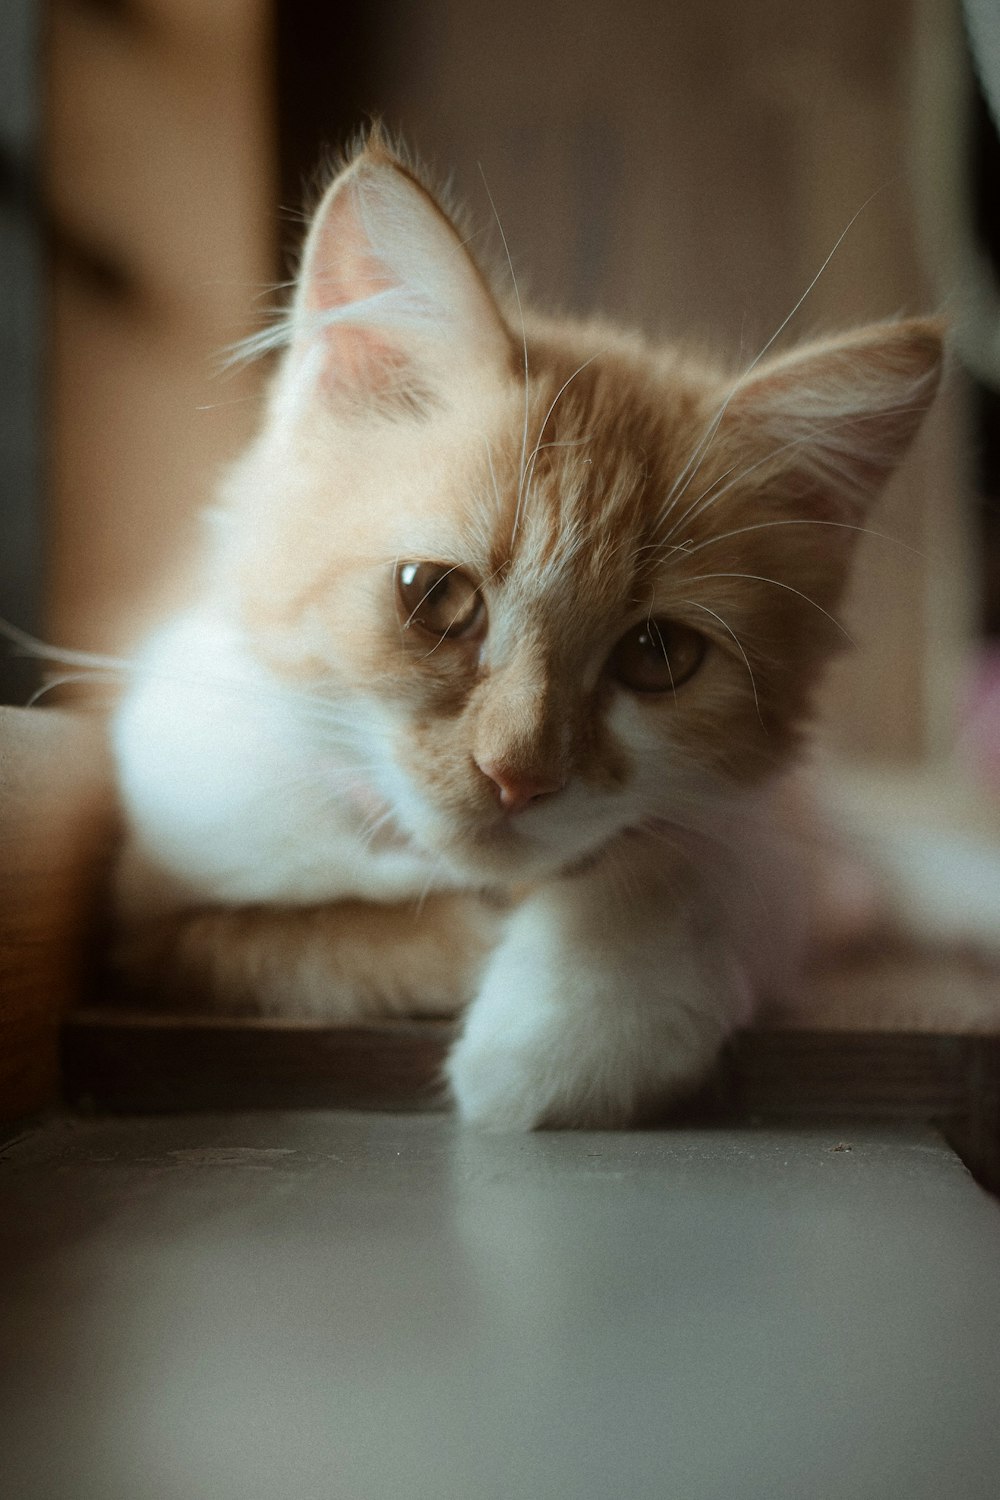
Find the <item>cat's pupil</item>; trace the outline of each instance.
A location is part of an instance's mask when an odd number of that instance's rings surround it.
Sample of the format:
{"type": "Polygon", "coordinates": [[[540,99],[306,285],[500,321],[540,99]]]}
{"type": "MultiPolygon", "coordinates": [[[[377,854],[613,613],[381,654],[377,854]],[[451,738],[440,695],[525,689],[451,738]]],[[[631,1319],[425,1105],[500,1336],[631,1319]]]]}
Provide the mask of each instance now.
{"type": "Polygon", "coordinates": [[[706,640],[700,633],[680,623],[665,619],[653,619],[634,627],[622,637],[612,652],[608,665],[609,673],[614,679],[634,692],[646,694],[659,694],[672,692],[689,680],[700,667],[706,653],[706,640]]]}
{"type": "Polygon", "coordinates": [[[481,633],[485,623],[485,612],[482,599],[473,580],[457,566],[433,562],[406,562],[398,567],[396,575],[397,604],[404,628],[414,627],[437,638],[467,638],[481,633]]]}

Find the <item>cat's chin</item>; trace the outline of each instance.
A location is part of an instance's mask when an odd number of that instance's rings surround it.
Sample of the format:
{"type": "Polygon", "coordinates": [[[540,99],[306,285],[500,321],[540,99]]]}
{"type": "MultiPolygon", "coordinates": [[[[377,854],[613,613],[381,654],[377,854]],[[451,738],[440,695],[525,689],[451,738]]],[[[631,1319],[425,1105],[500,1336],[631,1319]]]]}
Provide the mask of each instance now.
{"type": "Polygon", "coordinates": [[[589,837],[541,838],[523,829],[514,822],[493,825],[467,832],[450,832],[433,840],[438,853],[458,875],[473,884],[490,886],[521,884],[573,873],[589,867],[623,836],[620,832],[610,832],[602,838],[589,837]]]}

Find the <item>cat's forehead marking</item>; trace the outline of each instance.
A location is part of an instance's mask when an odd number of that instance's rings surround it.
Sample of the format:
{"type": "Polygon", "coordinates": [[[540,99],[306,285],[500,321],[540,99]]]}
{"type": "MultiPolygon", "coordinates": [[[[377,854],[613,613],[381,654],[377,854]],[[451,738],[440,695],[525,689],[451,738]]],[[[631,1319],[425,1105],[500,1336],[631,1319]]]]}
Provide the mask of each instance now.
{"type": "Polygon", "coordinates": [[[644,589],[656,569],[655,519],[673,473],[687,457],[697,424],[691,420],[692,397],[680,383],[676,392],[624,361],[595,354],[584,364],[560,350],[554,358],[538,361],[530,389],[524,437],[512,418],[497,448],[502,452],[504,505],[498,508],[488,571],[500,571],[524,605],[557,610],[570,599],[598,613],[603,605],[620,604],[638,574],[644,589]]]}

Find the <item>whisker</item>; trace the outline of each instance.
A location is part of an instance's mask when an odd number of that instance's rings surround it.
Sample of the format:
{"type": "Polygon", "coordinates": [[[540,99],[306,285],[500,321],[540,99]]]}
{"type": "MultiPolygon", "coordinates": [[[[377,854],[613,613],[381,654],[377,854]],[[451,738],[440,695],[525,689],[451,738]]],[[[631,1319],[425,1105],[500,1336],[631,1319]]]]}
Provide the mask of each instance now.
{"type": "Polygon", "coordinates": [[[711,420],[705,434],[668,494],[661,520],[665,520],[674,501],[681,499],[716,434],[731,401],[747,378],[761,361],[794,318],[817,284],[855,223],[883,188],[879,187],[866,198],[850,219],[816,273],[792,308],[747,367],[734,383],[718,411],[711,420]],[[678,484],[683,485],[678,494],[678,484]]]}
{"type": "Polygon", "coordinates": [[[666,665],[670,682],[670,686],[673,697],[676,703],[676,688],[667,650],[657,623],[648,614],[647,619],[647,628],[651,635],[654,636],[666,665]]]}
{"type": "Polygon", "coordinates": [[[454,572],[458,571],[458,564],[454,564],[429,587],[410,613],[401,627],[402,631],[409,629],[417,613],[425,602],[439,585],[454,572]]]}
{"type": "Polygon", "coordinates": [[[801,591],[782,581],[760,575],[732,572],[721,572],[697,576],[686,582],[708,581],[718,579],[739,579],[759,582],[772,585],[796,595],[827,618],[852,646],[857,646],[857,642],[837,619],[817,602],[801,591]]]}
{"type": "Polygon", "coordinates": [[[539,445],[536,451],[541,452],[552,449],[576,447],[584,445],[594,440],[594,433],[589,433],[577,439],[554,440],[539,445]]]}
{"type": "Polygon", "coordinates": [[[130,671],[135,669],[135,663],[125,658],[53,647],[4,620],[0,620],[0,635],[5,636],[17,650],[17,654],[54,662],[59,665],[91,667],[106,671],[130,671]]]}
{"type": "Polygon", "coordinates": [[[519,316],[523,356],[524,382],[524,415],[518,489],[512,536],[516,535],[521,512],[529,425],[529,364],[525,322],[522,303],[507,240],[482,164],[477,163],[491,209],[499,231],[510,275],[519,316]]]}
{"type": "Polygon", "coordinates": [[[809,296],[819,281],[857,220],[874,200],[883,190],[883,186],[879,186],[869,195],[855,212],[839,236],[818,270],[794,306],[771,336],[743,374],[743,380],[756,367],[788,326],[809,296]]]}
{"type": "Polygon", "coordinates": [[[82,683],[92,683],[113,684],[119,681],[118,675],[106,672],[95,671],[70,673],[48,678],[27,699],[25,706],[29,708],[36,706],[47,694],[64,686],[82,683]]]}
{"type": "Polygon", "coordinates": [[[762,715],[756,683],[753,671],[746,652],[742,644],[729,624],[715,611],[696,601],[685,601],[690,605],[710,614],[730,635],[740,652],[747,670],[751,683],[757,716],[762,728],[767,732],[762,715]]]}
{"type": "Polygon", "coordinates": [[[422,914],[424,906],[445,864],[445,858],[442,853],[438,853],[431,867],[416,903],[416,913],[418,917],[422,914]]]}
{"type": "Polygon", "coordinates": [[[737,465],[733,465],[719,479],[714,481],[695,499],[675,522],[664,539],[666,543],[685,525],[696,520],[721,498],[747,479],[750,475],[787,452],[815,441],[815,432],[810,433],[791,440],[770,451],[754,463],[736,473],[737,465]],[[720,489],[715,487],[728,477],[729,482],[720,489]]]}
{"type": "Polygon", "coordinates": [[[763,530],[793,526],[826,527],[851,531],[892,543],[919,558],[926,558],[925,550],[908,543],[901,538],[865,526],[816,518],[789,518],[757,523],[731,529],[708,538],[690,547],[678,546],[676,550],[682,550],[685,557],[691,557],[705,548],[745,534],[763,530]]]}
{"type": "MultiPolygon", "coordinates": [[[[447,629],[439,638],[434,645],[425,655],[423,659],[426,660],[434,654],[448,636],[448,632],[457,621],[462,611],[461,607],[453,618],[447,629]]],[[[479,586],[480,593],[502,570],[505,564],[501,562],[483,581],[479,586]]]]}
{"type": "Polygon", "coordinates": [[[393,820],[393,811],[390,807],[375,816],[364,825],[359,835],[360,844],[367,851],[380,830],[393,820]]]}
{"type": "Polygon", "coordinates": [[[502,509],[502,501],[501,494],[493,461],[491,446],[485,433],[481,434],[486,451],[487,461],[498,511],[502,509]]]}
{"type": "MultiPolygon", "coordinates": [[[[534,472],[534,468],[546,427],[560,399],[571,384],[597,357],[596,352],[582,362],[563,383],[552,400],[540,425],[538,438],[527,463],[524,479],[524,495],[528,493],[534,472]]],[[[514,533],[516,534],[518,516],[515,515],[514,533]]],[[[520,493],[518,514],[520,510],[520,493]]]]}
{"type": "Polygon", "coordinates": [[[356,721],[356,711],[333,701],[327,696],[282,682],[247,681],[236,678],[212,675],[202,670],[188,674],[158,670],[140,660],[81,651],[49,645],[6,621],[0,620],[0,636],[6,636],[20,654],[59,666],[83,668],[82,672],[42,685],[42,694],[68,681],[106,683],[143,674],[156,680],[186,686],[212,689],[247,698],[279,700],[292,699],[301,710],[307,710],[312,721],[329,728],[352,729],[356,721]]]}
{"type": "MultiPolygon", "coordinates": [[[[779,458],[782,454],[800,447],[811,445],[824,438],[830,439],[840,427],[852,427],[861,422],[882,420],[885,413],[878,411],[858,414],[821,424],[814,424],[808,431],[770,451],[730,480],[721,490],[716,490],[717,485],[734,473],[736,464],[709,485],[681,515],[664,538],[665,543],[685,524],[696,520],[715,503],[758,469],[779,458]]],[[[926,410],[923,405],[894,408],[894,416],[926,410]]]]}

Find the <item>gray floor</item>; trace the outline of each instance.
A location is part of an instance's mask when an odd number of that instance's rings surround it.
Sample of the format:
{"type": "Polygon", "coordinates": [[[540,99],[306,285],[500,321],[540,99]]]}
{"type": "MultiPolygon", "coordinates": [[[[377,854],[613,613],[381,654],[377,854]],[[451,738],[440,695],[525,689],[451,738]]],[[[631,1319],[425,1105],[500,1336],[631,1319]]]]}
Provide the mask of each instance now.
{"type": "Polygon", "coordinates": [[[1000,1493],[1000,1213],[934,1136],[869,1128],[479,1137],[440,1118],[309,1114],[52,1124],[7,1146],[0,1168],[0,1492],[5,1500],[575,1500],[995,1500],[1000,1493]]]}

